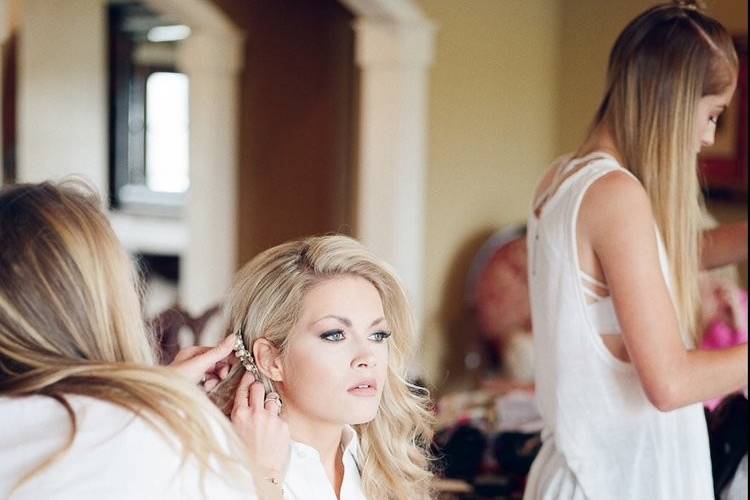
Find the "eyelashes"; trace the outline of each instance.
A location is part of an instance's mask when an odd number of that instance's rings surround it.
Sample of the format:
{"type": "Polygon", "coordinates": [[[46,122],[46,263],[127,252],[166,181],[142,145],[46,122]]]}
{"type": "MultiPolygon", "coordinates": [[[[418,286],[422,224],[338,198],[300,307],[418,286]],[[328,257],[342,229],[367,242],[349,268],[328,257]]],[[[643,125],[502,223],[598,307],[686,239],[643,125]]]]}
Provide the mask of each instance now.
{"type": "Polygon", "coordinates": [[[383,331],[379,331],[374,333],[368,337],[372,340],[376,342],[383,342],[388,339],[391,335],[391,333],[383,331]]]}
{"type": "MultiPolygon", "coordinates": [[[[318,335],[323,341],[334,343],[343,341],[346,337],[343,330],[331,330],[318,335]]],[[[368,336],[368,339],[376,343],[381,343],[388,339],[391,335],[391,333],[384,331],[378,331],[368,336]]]]}
{"type": "Polygon", "coordinates": [[[333,331],[328,331],[320,335],[320,338],[325,341],[332,342],[338,342],[344,339],[344,332],[341,330],[331,330],[333,331]]]}

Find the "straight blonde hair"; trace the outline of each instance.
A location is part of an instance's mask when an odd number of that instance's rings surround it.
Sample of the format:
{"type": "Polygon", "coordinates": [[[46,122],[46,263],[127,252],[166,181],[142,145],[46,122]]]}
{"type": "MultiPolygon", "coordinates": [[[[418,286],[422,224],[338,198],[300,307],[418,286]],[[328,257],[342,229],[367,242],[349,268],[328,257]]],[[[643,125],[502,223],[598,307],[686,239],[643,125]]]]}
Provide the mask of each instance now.
{"type": "Polygon", "coordinates": [[[699,292],[697,275],[700,268],[700,235],[703,203],[700,189],[695,148],[695,111],[701,96],[722,94],[737,78],[738,61],[731,37],[721,25],[701,12],[696,2],[681,1],[651,8],[632,21],[619,36],[610,54],[605,95],[594,120],[592,130],[604,124],[612,131],[615,145],[627,168],[641,181],[650,199],[658,227],[662,235],[674,276],[675,301],[681,328],[689,333],[697,345],[700,335],[697,326],[699,315],[699,292]]]}
{"type": "MultiPolygon", "coordinates": [[[[426,451],[432,438],[432,415],[428,410],[427,392],[406,382],[406,367],[415,350],[416,336],[414,321],[405,291],[394,271],[355,240],[345,236],[333,235],[316,237],[285,243],[261,253],[242,268],[229,295],[229,309],[232,332],[239,332],[249,351],[256,339],[265,338],[283,351],[292,338],[288,335],[300,318],[304,295],[314,286],[324,280],[347,275],[362,277],[372,283],[379,293],[392,336],[389,342],[389,361],[387,378],[377,416],[370,422],[354,426],[360,438],[360,463],[363,491],[370,500],[415,500],[432,498],[431,486],[432,474],[428,471],[429,459],[426,451]]],[[[231,373],[212,393],[217,404],[227,415],[231,411],[233,398],[244,368],[237,363],[231,373]]],[[[266,376],[260,376],[267,390],[273,390],[273,384],[266,376]]]]}
{"type": "Polygon", "coordinates": [[[61,459],[70,448],[77,432],[76,414],[66,398],[70,395],[82,395],[113,403],[137,414],[162,434],[166,432],[176,437],[182,446],[183,461],[191,456],[197,459],[203,473],[215,469],[217,462],[228,467],[221,472],[242,484],[250,484],[249,472],[242,459],[241,444],[224,417],[199,390],[168,369],[157,366],[150,336],[144,326],[138,293],[139,275],[112,230],[92,189],[77,181],[58,185],[46,183],[16,185],[0,191],[0,374],[0,397],[47,396],[59,402],[70,416],[71,432],[64,447],[36,467],[16,484],[15,492],[46,467],[61,459]]]}

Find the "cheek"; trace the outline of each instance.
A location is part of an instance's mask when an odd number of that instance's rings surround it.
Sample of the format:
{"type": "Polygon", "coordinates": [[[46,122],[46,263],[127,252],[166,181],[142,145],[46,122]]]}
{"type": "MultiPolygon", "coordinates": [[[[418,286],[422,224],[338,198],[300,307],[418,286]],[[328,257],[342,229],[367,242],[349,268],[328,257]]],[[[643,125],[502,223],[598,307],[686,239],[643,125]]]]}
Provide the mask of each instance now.
{"type": "Polygon", "coordinates": [[[696,127],[694,139],[694,144],[695,152],[699,153],[703,147],[709,143],[713,142],[713,139],[709,132],[711,132],[710,127],[711,125],[707,118],[701,121],[696,127]]]}
{"type": "Polygon", "coordinates": [[[701,113],[697,118],[696,124],[695,137],[697,140],[701,140],[705,135],[707,131],[710,124],[707,116],[703,116],[701,113]]]}
{"type": "Polygon", "coordinates": [[[335,368],[335,361],[328,357],[324,358],[310,355],[304,356],[289,356],[285,363],[285,385],[293,390],[299,387],[307,388],[330,384],[335,382],[337,370],[335,368]]]}
{"type": "Polygon", "coordinates": [[[383,346],[383,348],[378,350],[375,354],[377,361],[377,374],[384,380],[387,374],[388,369],[389,357],[389,351],[387,346],[383,346]]]}
{"type": "Polygon", "coordinates": [[[336,353],[326,349],[302,349],[295,351],[290,351],[284,361],[284,374],[283,391],[287,399],[302,407],[306,407],[317,401],[325,401],[333,388],[345,383],[341,380],[342,372],[342,360],[336,353]]]}
{"type": "Polygon", "coordinates": [[[694,134],[695,138],[699,140],[702,139],[705,134],[707,129],[709,114],[709,109],[706,103],[704,103],[702,99],[695,111],[695,127],[694,134]]]}

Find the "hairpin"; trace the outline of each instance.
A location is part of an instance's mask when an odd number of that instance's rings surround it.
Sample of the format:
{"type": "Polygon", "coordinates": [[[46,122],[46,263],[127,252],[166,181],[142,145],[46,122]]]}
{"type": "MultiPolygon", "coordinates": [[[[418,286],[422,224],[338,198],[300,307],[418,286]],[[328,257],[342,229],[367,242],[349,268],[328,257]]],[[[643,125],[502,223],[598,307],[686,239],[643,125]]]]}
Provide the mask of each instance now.
{"type": "Polygon", "coordinates": [[[258,379],[260,378],[258,370],[251,352],[246,349],[240,332],[235,332],[236,338],[234,347],[235,355],[240,361],[247,371],[249,371],[258,379]]]}

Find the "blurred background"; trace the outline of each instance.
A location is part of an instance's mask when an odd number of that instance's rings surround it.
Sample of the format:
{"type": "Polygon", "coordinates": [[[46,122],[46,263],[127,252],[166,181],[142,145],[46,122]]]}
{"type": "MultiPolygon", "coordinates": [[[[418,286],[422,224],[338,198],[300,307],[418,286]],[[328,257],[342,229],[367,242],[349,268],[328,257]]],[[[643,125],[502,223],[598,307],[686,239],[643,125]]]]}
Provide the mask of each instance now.
{"type": "MultiPolygon", "coordinates": [[[[57,179],[73,174],[85,177],[104,195],[118,236],[148,272],[147,312],[151,317],[176,304],[195,318],[220,302],[235,270],[261,250],[296,236],[337,231],[356,236],[396,267],[408,287],[419,318],[423,345],[413,373],[439,394],[475,383],[496,359],[487,318],[478,318],[478,296],[501,301],[525,272],[516,268],[507,288],[477,294],[485,267],[503,244],[521,235],[534,184],[549,162],[581,141],[602,93],[608,51],[625,23],[654,2],[643,0],[45,0],[0,0],[0,32],[2,44],[2,183],[57,179]]],[[[736,102],[721,124],[717,145],[703,156],[709,211],[717,221],[747,218],[747,66],[736,102]]],[[[708,0],[706,9],[734,34],[746,61],[747,5],[746,0],[708,0]]],[[[506,329],[525,325],[517,306],[493,312],[506,329]]],[[[216,318],[203,341],[220,334],[220,320],[216,318]]],[[[736,279],[746,288],[746,265],[736,279]]]]}

